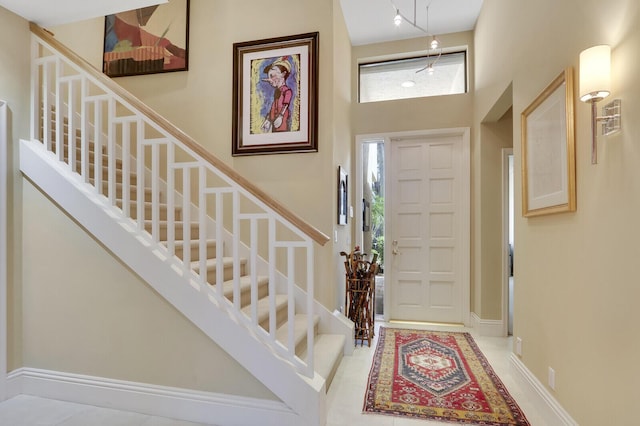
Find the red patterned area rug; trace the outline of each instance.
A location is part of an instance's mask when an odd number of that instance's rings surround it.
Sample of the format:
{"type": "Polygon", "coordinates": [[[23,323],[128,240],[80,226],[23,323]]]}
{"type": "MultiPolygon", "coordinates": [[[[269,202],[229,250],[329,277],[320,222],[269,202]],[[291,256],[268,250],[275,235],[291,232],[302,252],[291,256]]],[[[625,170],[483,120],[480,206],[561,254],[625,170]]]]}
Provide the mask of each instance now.
{"type": "Polygon", "coordinates": [[[381,327],[370,374],[363,408],[364,412],[466,424],[502,426],[509,425],[529,426],[526,417],[495,373],[469,333],[398,329],[381,327]]]}

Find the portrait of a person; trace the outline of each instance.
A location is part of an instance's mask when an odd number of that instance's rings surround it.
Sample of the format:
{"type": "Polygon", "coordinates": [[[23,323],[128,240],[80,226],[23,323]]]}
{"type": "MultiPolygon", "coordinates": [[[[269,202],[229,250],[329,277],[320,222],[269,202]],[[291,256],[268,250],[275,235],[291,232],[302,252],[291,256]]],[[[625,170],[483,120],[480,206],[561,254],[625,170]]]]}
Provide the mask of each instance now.
{"type": "Polygon", "coordinates": [[[291,88],[287,86],[287,79],[291,73],[291,63],[284,57],[277,59],[265,67],[262,72],[267,76],[260,81],[268,83],[274,89],[272,103],[261,126],[261,130],[265,133],[274,132],[287,132],[291,130],[291,115],[290,108],[293,98],[293,92],[291,88]]]}

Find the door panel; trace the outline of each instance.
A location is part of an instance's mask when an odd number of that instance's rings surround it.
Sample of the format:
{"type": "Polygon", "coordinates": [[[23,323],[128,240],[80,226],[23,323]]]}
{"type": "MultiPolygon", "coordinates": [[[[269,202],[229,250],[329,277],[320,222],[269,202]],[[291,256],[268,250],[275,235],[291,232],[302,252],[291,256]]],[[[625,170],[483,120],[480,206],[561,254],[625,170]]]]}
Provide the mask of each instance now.
{"type": "Polygon", "coordinates": [[[387,244],[391,243],[390,294],[390,319],[403,320],[445,322],[463,322],[462,273],[464,256],[461,249],[464,245],[460,238],[470,238],[461,232],[463,215],[461,202],[462,192],[462,136],[446,135],[395,140],[391,141],[388,182],[391,190],[388,195],[390,216],[390,232],[387,236],[387,244]]]}

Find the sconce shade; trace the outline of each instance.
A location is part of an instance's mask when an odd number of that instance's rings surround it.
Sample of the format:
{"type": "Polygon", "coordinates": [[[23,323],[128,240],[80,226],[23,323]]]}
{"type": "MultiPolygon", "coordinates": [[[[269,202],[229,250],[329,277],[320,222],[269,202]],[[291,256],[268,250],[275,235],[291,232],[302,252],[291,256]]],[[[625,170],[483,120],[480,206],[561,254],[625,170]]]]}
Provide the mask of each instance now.
{"type": "Polygon", "coordinates": [[[580,100],[584,102],[597,102],[605,98],[610,94],[611,80],[610,73],[611,75],[611,50],[609,45],[598,45],[585,50],[580,53],[580,77],[579,81],[580,95],[580,100]]]}

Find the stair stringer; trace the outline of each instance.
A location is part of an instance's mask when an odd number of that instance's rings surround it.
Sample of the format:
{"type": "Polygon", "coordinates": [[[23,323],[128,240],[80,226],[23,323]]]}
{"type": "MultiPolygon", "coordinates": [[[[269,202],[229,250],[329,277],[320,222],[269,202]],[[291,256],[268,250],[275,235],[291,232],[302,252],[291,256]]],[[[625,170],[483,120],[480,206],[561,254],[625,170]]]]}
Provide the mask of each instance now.
{"type": "Polygon", "coordinates": [[[291,425],[320,426],[326,423],[326,381],[316,372],[311,379],[296,372],[293,366],[273,351],[223,305],[209,287],[202,288],[192,277],[185,277],[181,269],[172,265],[173,259],[167,259],[165,250],[159,250],[160,246],[152,241],[148,234],[138,231],[133,220],[124,216],[119,208],[110,205],[107,198],[97,193],[92,186],[83,182],[81,176],[71,171],[65,163],[59,162],[54,153],[47,151],[40,142],[20,140],[20,171],[106,247],[134,271],[186,317],[269,389],[294,413],[297,420],[291,425]]]}

